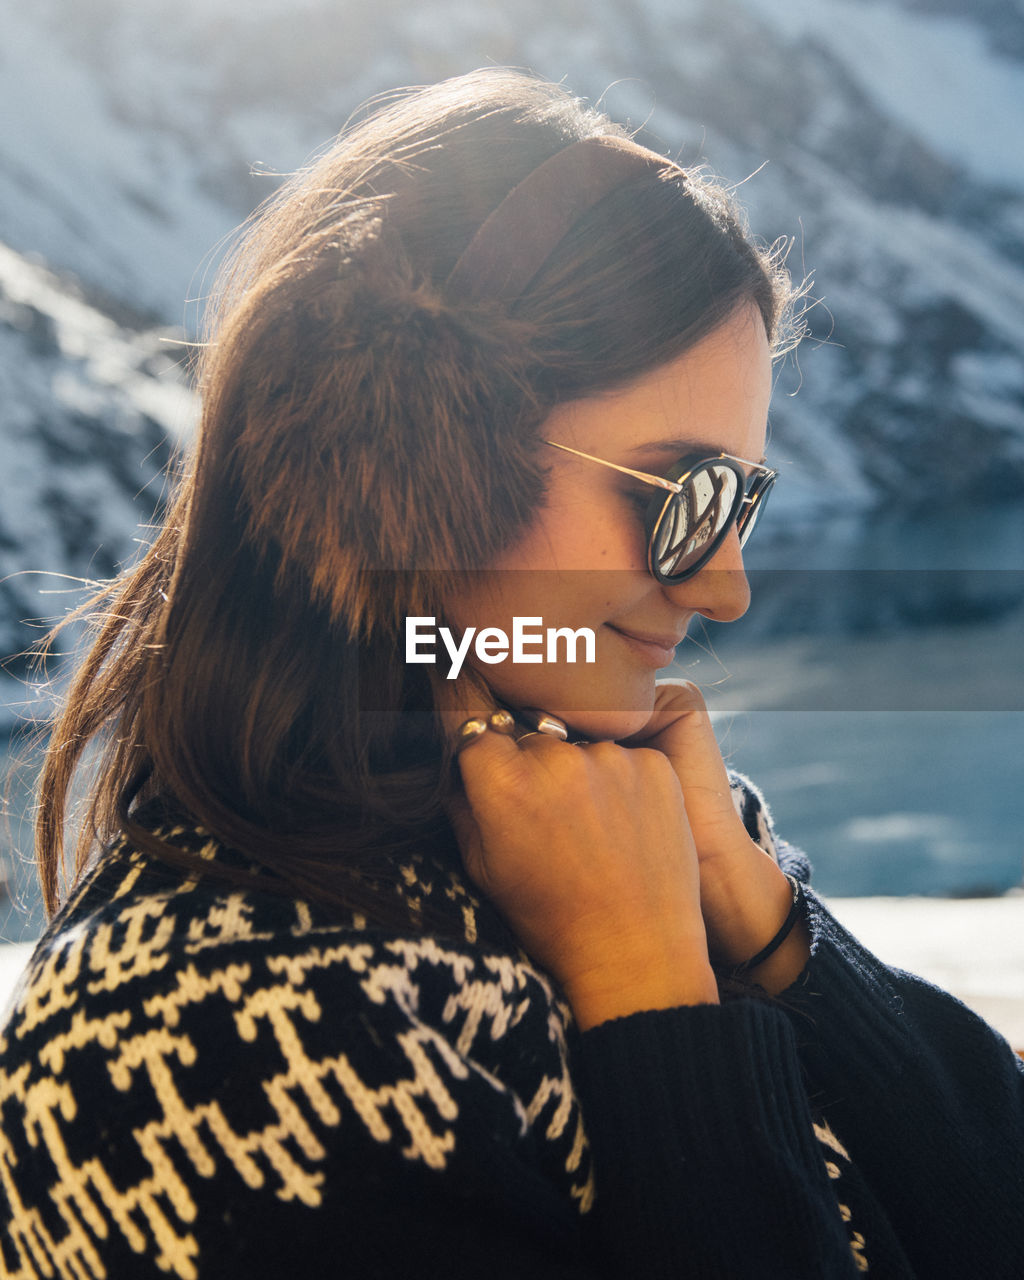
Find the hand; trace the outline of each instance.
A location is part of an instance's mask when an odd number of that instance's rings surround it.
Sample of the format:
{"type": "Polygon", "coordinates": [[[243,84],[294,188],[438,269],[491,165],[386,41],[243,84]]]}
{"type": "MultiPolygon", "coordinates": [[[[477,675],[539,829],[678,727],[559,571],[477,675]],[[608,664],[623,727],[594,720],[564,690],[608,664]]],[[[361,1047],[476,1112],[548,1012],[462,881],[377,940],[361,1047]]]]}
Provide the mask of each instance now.
{"type": "MultiPolygon", "coordinates": [[[[643,731],[624,741],[625,746],[659,750],[668,758],[681,786],[700,865],[701,903],[712,952],[732,966],[756,954],[774,935],[787,915],[792,899],[791,886],[775,862],[750,838],[733,804],[728,777],[702,695],[690,681],[666,680],[658,683],[653,714],[643,731]]],[[[780,992],[800,974],[810,953],[806,928],[798,926],[779,950],[751,975],[770,992],[780,992]]]]}
{"type": "Polygon", "coordinates": [[[652,748],[661,752],[668,758],[683,790],[689,822],[701,864],[702,875],[716,872],[715,864],[729,865],[735,857],[746,858],[752,843],[733,803],[728,776],[702,695],[696,685],[688,681],[672,679],[658,682],[652,716],[642,731],[622,741],[624,746],[652,748]]]}
{"type": "Polygon", "coordinates": [[[522,743],[489,731],[466,747],[459,758],[467,799],[452,815],[468,875],[503,914],[526,950],[561,983],[581,1028],[641,1010],[717,1002],[717,985],[711,971],[701,911],[697,856],[679,783],[670,762],[659,751],[628,750],[607,741],[579,748],[538,734],[522,743]]]}

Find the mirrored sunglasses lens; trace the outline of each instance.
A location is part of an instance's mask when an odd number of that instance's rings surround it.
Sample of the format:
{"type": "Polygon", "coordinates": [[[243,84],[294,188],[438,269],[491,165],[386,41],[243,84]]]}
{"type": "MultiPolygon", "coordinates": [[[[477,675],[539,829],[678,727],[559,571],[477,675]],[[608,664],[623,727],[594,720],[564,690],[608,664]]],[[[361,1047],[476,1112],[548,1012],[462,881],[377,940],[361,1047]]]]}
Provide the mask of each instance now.
{"type": "Polygon", "coordinates": [[[691,474],[682,491],[671,499],[663,513],[655,535],[652,551],[653,559],[659,573],[665,577],[673,577],[684,574],[709,557],[727,532],[736,507],[739,485],[736,473],[728,467],[709,464],[691,474]]]}

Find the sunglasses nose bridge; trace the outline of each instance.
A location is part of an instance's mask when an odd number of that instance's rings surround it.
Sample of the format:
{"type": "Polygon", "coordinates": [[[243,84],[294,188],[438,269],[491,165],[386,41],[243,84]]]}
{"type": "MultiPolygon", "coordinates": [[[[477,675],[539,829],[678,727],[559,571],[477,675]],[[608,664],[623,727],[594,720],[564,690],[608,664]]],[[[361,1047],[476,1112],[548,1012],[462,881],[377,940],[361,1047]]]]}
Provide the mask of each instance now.
{"type": "Polygon", "coordinates": [[[736,518],[736,522],[740,538],[740,547],[745,546],[763,512],[776,478],[775,472],[757,478],[750,486],[745,493],[736,518]]]}

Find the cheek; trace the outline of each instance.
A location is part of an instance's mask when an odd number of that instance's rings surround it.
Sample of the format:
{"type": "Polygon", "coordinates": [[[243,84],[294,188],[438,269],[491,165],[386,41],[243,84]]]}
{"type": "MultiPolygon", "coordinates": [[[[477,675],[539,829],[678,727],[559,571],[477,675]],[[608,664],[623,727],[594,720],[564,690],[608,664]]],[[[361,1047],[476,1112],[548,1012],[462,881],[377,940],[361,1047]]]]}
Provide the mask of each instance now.
{"type": "Polygon", "coordinates": [[[561,532],[567,556],[574,567],[582,569],[604,569],[630,571],[646,567],[646,546],[642,521],[632,506],[623,502],[592,503],[579,514],[579,518],[566,524],[561,532]]]}
{"type": "Polygon", "coordinates": [[[450,615],[458,627],[493,625],[509,631],[513,616],[541,617],[545,626],[595,626],[627,615],[656,585],[648,574],[642,519],[633,506],[610,495],[588,501],[575,494],[563,495],[555,491],[524,535],[463,593],[450,615]]]}
{"type": "Polygon", "coordinates": [[[567,550],[573,544],[580,521],[573,518],[571,510],[561,506],[543,510],[516,543],[502,554],[496,562],[494,568],[499,571],[508,570],[516,572],[531,571],[545,571],[557,568],[564,563],[567,550]]]}
{"type": "Polygon", "coordinates": [[[518,570],[591,571],[595,570],[646,571],[646,543],[642,520],[633,508],[610,502],[579,502],[546,511],[524,537],[499,560],[495,568],[518,570]]]}

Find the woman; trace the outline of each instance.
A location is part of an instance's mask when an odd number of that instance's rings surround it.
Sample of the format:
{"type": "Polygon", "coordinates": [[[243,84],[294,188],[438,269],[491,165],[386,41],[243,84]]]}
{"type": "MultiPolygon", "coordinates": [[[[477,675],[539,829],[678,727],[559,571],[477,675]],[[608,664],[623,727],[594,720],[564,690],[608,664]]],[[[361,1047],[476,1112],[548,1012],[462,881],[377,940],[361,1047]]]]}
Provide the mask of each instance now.
{"type": "Polygon", "coordinates": [[[21,1276],[350,1274],[362,1276],[915,1276],[1020,1274],[1022,1251],[1021,1066],[996,1034],[948,996],[879,963],[842,930],[808,889],[802,856],[775,841],[758,794],[726,773],[697,691],[654,681],[694,615],[734,620],[749,598],[740,549],[775,475],[762,462],[773,356],[790,338],[788,284],[776,258],[754,245],[722,189],[642,148],[560,89],[497,70],[409,94],[353,129],[261,213],[227,272],[202,365],[203,429],[163,531],[139,567],[98,599],[98,635],[53,736],[41,797],[40,856],[46,900],[55,909],[65,801],[84,748],[105,743],[71,894],[40,944],[0,1044],[4,1272],[21,1276]]]}

